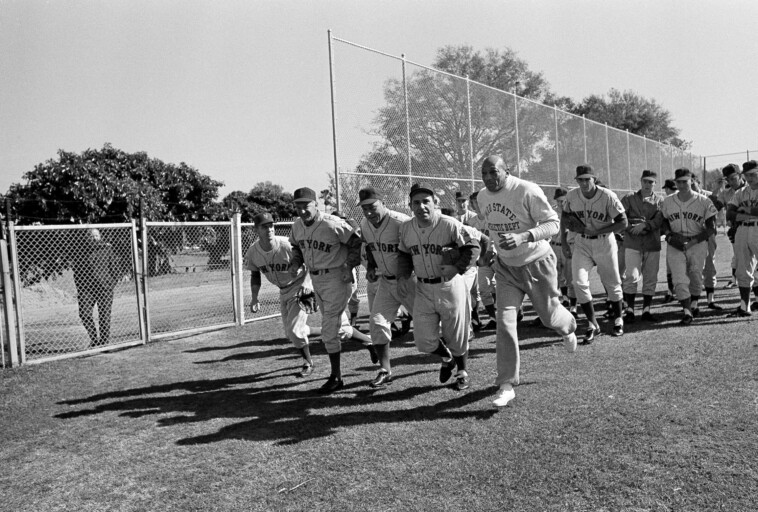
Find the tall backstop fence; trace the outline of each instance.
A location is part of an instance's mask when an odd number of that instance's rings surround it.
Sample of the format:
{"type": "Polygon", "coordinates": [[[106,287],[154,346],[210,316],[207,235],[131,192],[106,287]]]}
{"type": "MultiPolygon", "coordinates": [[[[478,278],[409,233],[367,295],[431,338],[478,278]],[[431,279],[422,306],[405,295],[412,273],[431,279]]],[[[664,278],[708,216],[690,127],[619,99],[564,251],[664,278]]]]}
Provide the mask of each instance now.
{"type": "MultiPolygon", "coordinates": [[[[264,279],[258,298],[261,308],[254,314],[250,312],[250,272],[242,267],[244,255],[257,238],[253,225],[241,222],[236,214],[231,222],[154,222],[114,224],[19,226],[9,222],[7,240],[0,240],[0,269],[2,273],[0,329],[0,360],[3,367],[54,360],[146,343],[154,340],[247,323],[279,315],[279,290],[264,279]]],[[[277,222],[276,235],[289,237],[292,222],[277,222]]]]}
{"type": "Polygon", "coordinates": [[[483,159],[492,154],[502,155],[513,174],[548,188],[574,185],[574,170],[578,164],[590,163],[606,186],[620,192],[636,189],[643,169],[651,169],[663,176],[673,175],[674,168],[687,167],[699,174],[703,171],[702,158],[672,146],[622,131],[529,99],[407,60],[404,56],[392,55],[335,37],[329,31],[329,44],[334,140],[334,161],[337,178],[338,209],[360,219],[357,197],[358,189],[370,185],[382,191],[390,208],[407,211],[407,192],[414,181],[424,181],[437,190],[444,206],[454,207],[455,190],[469,193],[482,187],[479,171],[483,159]]]}

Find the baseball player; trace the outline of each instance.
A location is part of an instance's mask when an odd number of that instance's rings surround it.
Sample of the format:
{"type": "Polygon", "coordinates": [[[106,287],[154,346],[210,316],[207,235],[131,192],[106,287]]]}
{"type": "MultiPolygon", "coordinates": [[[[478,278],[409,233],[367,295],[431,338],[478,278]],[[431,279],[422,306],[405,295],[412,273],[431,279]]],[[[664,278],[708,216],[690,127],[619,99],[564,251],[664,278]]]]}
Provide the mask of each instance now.
{"type": "Polygon", "coordinates": [[[304,360],[299,376],[303,378],[310,376],[313,371],[313,362],[311,357],[308,336],[307,315],[298,304],[298,293],[304,288],[312,288],[310,277],[304,272],[292,277],[289,271],[289,266],[292,260],[292,246],[287,238],[275,235],[273,217],[265,211],[254,216],[253,221],[259,238],[247,251],[244,258],[244,268],[251,271],[250,285],[252,297],[250,307],[251,313],[257,313],[259,309],[258,295],[262,285],[261,274],[265,275],[268,281],[280,289],[280,310],[285,335],[293,344],[304,360]]]}
{"type": "MultiPolygon", "coordinates": [[[[715,255],[717,247],[716,234],[719,227],[715,226],[715,231],[709,238],[707,242],[708,248],[703,274],[703,285],[706,292],[707,308],[719,311],[724,308],[715,303],[715,289],[717,282],[715,262],[715,255]]],[[[712,201],[717,212],[715,223],[718,223],[718,212],[724,209],[725,205],[721,203],[717,196],[701,188],[699,182],[694,176],[691,185],[694,192],[702,194],[712,201]]]]}
{"type": "MultiPolygon", "coordinates": [[[[474,331],[478,331],[482,329],[482,323],[479,316],[479,305],[481,301],[480,293],[478,283],[478,268],[475,266],[467,271],[468,273],[464,276],[466,280],[470,285],[472,309],[471,315],[472,321],[472,327],[474,331]]],[[[477,216],[476,212],[469,209],[469,198],[461,191],[456,191],[456,204],[457,208],[455,212],[450,211],[450,213],[445,212],[446,208],[442,208],[443,215],[450,215],[468,227],[471,221],[477,216]]]]}
{"type": "MultiPolygon", "coordinates": [[[[481,328],[485,330],[492,330],[496,329],[495,289],[496,288],[495,273],[491,265],[485,263],[483,266],[479,267],[477,277],[479,293],[479,297],[490,318],[489,322],[481,328]]],[[[489,238],[490,236],[489,231],[486,227],[486,221],[478,205],[478,191],[474,191],[469,197],[470,205],[476,214],[476,216],[469,219],[469,226],[477,230],[489,238]]]]}
{"type": "Polygon", "coordinates": [[[702,289],[703,271],[708,250],[707,241],[710,236],[715,233],[715,223],[716,209],[712,201],[703,195],[694,192],[691,187],[692,174],[689,169],[682,168],[675,170],[675,183],[679,192],[664,198],[661,209],[664,218],[663,229],[668,243],[667,254],[667,261],[671,269],[675,293],[683,308],[683,315],[680,325],[691,325],[694,316],[699,314],[698,302],[702,289]]]}
{"type": "Polygon", "coordinates": [[[642,187],[637,192],[626,195],[622,200],[628,220],[625,236],[625,252],[626,272],[622,287],[626,304],[624,320],[627,324],[635,321],[635,298],[641,280],[643,300],[641,320],[649,322],[657,321],[650,311],[657,284],[661,250],[660,231],[664,220],[659,208],[662,200],[654,191],[657,174],[649,170],[643,170],[640,182],[642,187]]]}
{"type": "Polygon", "coordinates": [[[497,255],[494,264],[498,285],[496,347],[498,393],[493,403],[499,407],[505,406],[515,397],[514,386],[519,384],[520,361],[517,328],[517,312],[527,294],[530,298],[533,306],[545,326],[554,330],[563,337],[564,345],[570,353],[576,350],[576,320],[561,303],[557,282],[556,258],[547,241],[559,230],[559,219],[539,186],[511,175],[501,156],[489,156],[483,163],[481,173],[485,187],[477,196],[478,204],[485,217],[486,226],[493,238],[497,255]]]}
{"type": "MultiPolygon", "coordinates": [[[[356,326],[359,313],[360,301],[358,286],[358,276],[357,268],[353,268],[353,276],[352,293],[348,302],[347,311],[351,327],[352,326],[356,326]]],[[[349,218],[341,212],[334,210],[331,215],[338,217],[347,223],[354,231],[360,237],[360,228],[358,223],[353,219],[349,218]]],[[[363,264],[363,255],[361,260],[363,264]]]]}
{"type": "Polygon", "coordinates": [[[572,268],[573,282],[578,301],[589,323],[584,340],[587,344],[592,343],[596,335],[600,334],[600,329],[596,319],[589,282],[589,272],[595,265],[602,283],[606,290],[614,323],[611,333],[614,337],[623,335],[622,300],[622,290],[618,262],[617,242],[614,236],[615,232],[626,228],[627,220],[624,207],[614,192],[604,187],[596,187],[596,176],[590,165],[579,165],[576,169],[576,180],[579,187],[568,192],[563,214],[561,219],[562,227],[577,233],[572,254],[568,243],[566,232],[562,229],[562,248],[566,256],[572,258],[572,268]]]}
{"type": "MultiPolygon", "coordinates": [[[[340,364],[340,342],[339,331],[342,324],[342,316],[352,292],[352,286],[354,279],[353,269],[360,264],[361,240],[351,227],[340,218],[320,212],[315,191],[306,187],[295,190],[294,198],[298,219],[294,222],[289,240],[292,246],[293,252],[289,268],[291,275],[295,277],[304,272],[309,271],[322,314],[322,337],[330,360],[331,374],[325,384],[319,389],[320,393],[329,394],[344,387],[340,364]]],[[[364,343],[371,355],[372,362],[377,363],[376,354],[371,344],[364,343]]]]}
{"type": "Polygon", "coordinates": [[[480,251],[479,244],[471,238],[460,222],[451,217],[440,215],[438,197],[430,187],[415,183],[410,190],[410,207],[414,215],[412,219],[402,224],[400,231],[398,267],[398,292],[400,296],[409,294],[410,277],[413,272],[417,278],[415,298],[413,306],[415,343],[420,352],[441,355],[440,382],[448,382],[457,366],[454,388],[461,391],[470,387],[470,380],[466,369],[470,323],[470,294],[462,275],[477,261],[480,251]]]}
{"type": "MultiPolygon", "coordinates": [[[[667,292],[663,300],[664,304],[670,302],[674,300],[674,289],[671,271],[667,260],[666,264],[667,286],[667,292]]],[[[665,179],[662,189],[665,197],[677,193],[676,185],[673,179],[665,179]]]]}
{"type": "Polygon", "coordinates": [[[738,226],[735,235],[734,250],[737,262],[736,277],[740,295],[740,305],[733,314],[735,316],[746,317],[751,315],[750,294],[751,288],[758,297],[758,287],[754,278],[758,253],[758,162],[751,160],[744,163],[742,174],[748,185],[735,192],[730,200],[727,209],[727,218],[732,224],[738,226]]]}
{"type": "MultiPolygon", "coordinates": [[[[740,173],[740,167],[736,164],[728,164],[722,171],[728,185],[718,197],[720,202],[727,207],[731,199],[738,191],[747,186],[745,181],[740,173]]],[[[724,288],[730,288],[735,286],[736,280],[735,276],[737,267],[736,254],[734,250],[735,236],[738,224],[729,222],[727,218],[728,226],[727,235],[732,245],[733,251],[733,256],[731,262],[732,278],[724,288]]],[[[758,307],[758,303],[753,303],[751,309],[755,311],[758,307]]],[[[758,274],[754,274],[754,280],[758,280],[758,274]]]]}
{"type": "Polygon", "coordinates": [[[377,284],[376,293],[370,305],[370,332],[381,367],[376,377],[369,385],[374,388],[384,387],[392,382],[392,372],[390,360],[390,342],[392,338],[391,326],[396,319],[400,305],[412,313],[416,285],[412,282],[408,283],[406,294],[401,296],[398,290],[398,254],[401,225],[411,219],[407,215],[390,210],[385,206],[381,194],[371,187],[359,190],[359,202],[365,218],[361,222],[361,235],[365,246],[368,263],[366,276],[368,281],[377,284]]]}
{"type": "Polygon", "coordinates": [[[469,198],[464,193],[460,191],[456,191],[456,198],[457,210],[453,217],[457,220],[466,225],[469,225],[469,221],[473,218],[477,216],[476,212],[469,209],[469,198]]]}

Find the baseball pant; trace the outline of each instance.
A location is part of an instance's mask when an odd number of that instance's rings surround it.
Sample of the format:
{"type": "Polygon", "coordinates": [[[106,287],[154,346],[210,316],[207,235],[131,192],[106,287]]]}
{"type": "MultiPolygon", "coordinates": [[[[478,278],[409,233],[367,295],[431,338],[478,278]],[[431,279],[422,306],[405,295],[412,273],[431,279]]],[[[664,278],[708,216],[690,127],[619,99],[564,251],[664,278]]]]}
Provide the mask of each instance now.
{"type": "Polygon", "coordinates": [[[700,242],[690,247],[685,251],[681,251],[669,245],[667,251],[667,263],[671,269],[675,295],[678,301],[685,300],[692,296],[699,297],[703,288],[703,271],[708,251],[708,244],[705,242],[700,242]]]}
{"type": "Polygon", "coordinates": [[[280,308],[281,316],[285,337],[294,344],[295,348],[300,349],[309,344],[308,337],[309,330],[307,324],[307,314],[299,307],[297,296],[300,286],[292,286],[290,290],[280,292],[280,308]]]}
{"type": "Polygon", "coordinates": [[[566,258],[565,257],[563,271],[564,269],[564,278],[568,288],[568,292],[567,294],[570,299],[576,299],[576,295],[573,284],[573,278],[572,267],[574,246],[574,242],[569,242],[570,252],[571,250],[572,257],[566,258]]]}
{"type": "Polygon", "coordinates": [[[391,280],[384,277],[380,277],[378,283],[378,288],[371,307],[370,324],[370,329],[372,341],[375,345],[384,345],[390,342],[392,338],[391,327],[391,323],[395,321],[400,306],[402,305],[412,314],[413,305],[415,293],[415,284],[414,280],[408,280],[409,294],[403,298],[398,292],[396,279],[391,280]]]}
{"type": "Polygon", "coordinates": [[[717,284],[715,262],[715,254],[717,246],[715,236],[711,236],[707,242],[708,250],[704,266],[703,275],[703,286],[706,288],[715,288],[717,284]]]}
{"type": "Polygon", "coordinates": [[[495,383],[499,385],[506,383],[517,385],[519,381],[520,358],[517,331],[517,312],[523,301],[525,295],[529,296],[533,306],[543,324],[563,336],[574,332],[576,328],[576,321],[573,316],[560,302],[561,295],[557,285],[557,273],[555,255],[551,252],[542,258],[520,267],[504,265],[498,260],[495,264],[499,291],[497,295],[497,321],[496,344],[497,375],[495,383]]]}
{"type": "Polygon", "coordinates": [[[641,251],[627,248],[625,252],[626,271],[623,283],[623,293],[628,294],[637,294],[640,281],[642,281],[642,294],[651,296],[655,294],[660,263],[660,251],[641,251]]]}
{"type": "Polygon", "coordinates": [[[478,284],[478,269],[475,265],[466,271],[463,275],[467,288],[470,290],[472,307],[476,307],[476,306],[481,300],[479,287],[478,284]]]}
{"type": "Polygon", "coordinates": [[[738,286],[742,288],[746,287],[751,289],[754,284],[754,273],[756,269],[758,250],[758,225],[750,226],[740,225],[737,229],[735,237],[734,251],[737,258],[737,267],[736,275],[738,286]]]}
{"type": "Polygon", "coordinates": [[[625,280],[626,268],[625,253],[625,249],[623,241],[617,241],[617,255],[619,274],[621,281],[625,280]]]}
{"type": "Polygon", "coordinates": [[[114,293],[113,288],[100,285],[95,281],[88,289],[77,289],[78,294],[79,316],[90,338],[92,344],[99,344],[104,345],[110,343],[110,333],[111,313],[114,293]],[[98,310],[99,338],[97,329],[95,325],[93,312],[96,305],[98,310]]]}
{"type": "Polygon", "coordinates": [[[358,291],[358,278],[357,269],[352,270],[353,275],[352,292],[348,302],[348,312],[352,315],[358,314],[359,310],[360,302],[358,291]]]}
{"type": "Polygon", "coordinates": [[[495,303],[495,270],[490,266],[485,266],[478,269],[478,283],[482,304],[486,307],[495,303]]]}
{"type": "Polygon", "coordinates": [[[379,284],[379,280],[372,282],[367,280],[367,298],[370,312],[373,308],[373,302],[377,292],[379,284]]]}
{"type": "Polygon", "coordinates": [[[424,353],[430,353],[438,348],[440,336],[440,329],[446,344],[453,356],[462,356],[468,351],[468,343],[471,318],[471,306],[469,290],[462,275],[457,275],[449,281],[433,284],[417,282],[413,308],[414,326],[414,339],[417,349],[424,353]]]}
{"type": "Polygon", "coordinates": [[[565,267],[565,263],[566,259],[563,253],[561,248],[562,246],[560,242],[555,242],[551,241],[550,244],[552,250],[556,258],[557,276],[557,280],[559,289],[567,286],[565,267]]]}
{"type": "Polygon", "coordinates": [[[619,271],[617,244],[613,235],[604,234],[596,238],[588,238],[581,235],[576,238],[572,255],[572,270],[574,290],[579,304],[585,304],[593,299],[590,291],[589,272],[595,265],[601,281],[607,292],[608,301],[621,301],[623,296],[619,271]]]}
{"type": "Polygon", "coordinates": [[[322,337],[327,353],[340,353],[340,338],[339,333],[342,322],[342,316],[352,293],[352,283],[341,281],[341,270],[337,269],[330,272],[324,272],[317,275],[312,275],[312,281],[314,289],[322,314],[322,337]]]}

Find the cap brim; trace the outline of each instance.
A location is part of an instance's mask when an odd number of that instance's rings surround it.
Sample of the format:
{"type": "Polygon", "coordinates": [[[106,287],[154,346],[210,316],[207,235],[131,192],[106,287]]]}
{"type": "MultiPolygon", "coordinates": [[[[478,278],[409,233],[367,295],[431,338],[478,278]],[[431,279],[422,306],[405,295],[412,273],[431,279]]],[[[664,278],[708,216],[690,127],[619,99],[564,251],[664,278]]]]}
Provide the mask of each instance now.
{"type": "Polygon", "coordinates": [[[379,198],[369,198],[359,202],[359,206],[361,206],[375,203],[376,202],[382,200],[379,198]]]}
{"type": "Polygon", "coordinates": [[[743,175],[751,173],[758,173],[758,168],[753,168],[755,169],[752,169],[745,171],[742,172],[743,175]]]}
{"type": "Polygon", "coordinates": [[[421,188],[414,189],[409,195],[411,198],[416,195],[420,193],[425,193],[434,196],[436,195],[434,191],[430,189],[419,187],[421,188]]]}
{"type": "Polygon", "coordinates": [[[575,179],[581,179],[595,177],[597,176],[593,174],[583,174],[575,177],[575,179]]]}
{"type": "Polygon", "coordinates": [[[297,198],[299,199],[294,199],[293,203],[294,202],[307,202],[307,203],[316,201],[316,199],[302,198],[297,198]]]}

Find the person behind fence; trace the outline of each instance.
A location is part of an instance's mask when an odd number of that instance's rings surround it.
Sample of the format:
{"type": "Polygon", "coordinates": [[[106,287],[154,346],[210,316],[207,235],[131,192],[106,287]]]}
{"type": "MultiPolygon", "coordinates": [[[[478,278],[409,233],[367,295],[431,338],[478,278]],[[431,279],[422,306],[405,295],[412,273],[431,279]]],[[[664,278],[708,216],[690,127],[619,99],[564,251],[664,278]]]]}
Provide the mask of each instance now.
{"type": "Polygon", "coordinates": [[[110,341],[111,317],[114,289],[120,278],[120,264],[111,244],[104,241],[98,229],[89,229],[83,233],[82,243],[76,247],[72,262],[74,281],[77,291],[80,318],[88,334],[93,347],[108,345],[110,341]],[[97,306],[98,326],[94,322],[94,312],[97,306]]]}
{"type": "Polygon", "coordinates": [[[360,233],[365,244],[367,260],[367,281],[377,284],[376,295],[370,303],[370,326],[371,336],[381,367],[376,377],[369,385],[374,388],[384,387],[392,382],[392,372],[390,358],[390,342],[393,337],[391,327],[397,316],[401,305],[412,314],[415,291],[415,282],[409,282],[407,293],[401,297],[398,291],[398,250],[401,224],[411,219],[407,215],[389,209],[385,206],[381,193],[371,187],[360,189],[358,196],[359,204],[365,217],[361,223],[360,233]]]}
{"type": "MultiPolygon", "coordinates": [[[[351,227],[342,219],[319,211],[316,193],[312,189],[306,187],[295,190],[293,195],[298,219],[294,222],[289,240],[293,249],[293,256],[289,269],[293,278],[303,272],[310,272],[314,289],[322,314],[322,337],[330,360],[331,372],[327,382],[319,389],[319,393],[328,394],[344,387],[341,371],[341,348],[339,332],[342,324],[342,317],[352,293],[354,277],[353,269],[360,264],[361,240],[351,227]]],[[[363,345],[368,348],[372,363],[376,364],[378,359],[372,343],[363,341],[363,345]]]]}
{"type": "Polygon", "coordinates": [[[270,213],[264,212],[254,216],[253,221],[259,239],[251,245],[244,256],[244,268],[251,271],[250,285],[252,297],[249,310],[255,314],[260,310],[259,293],[262,285],[261,274],[265,275],[266,279],[279,289],[280,310],[285,336],[293,343],[303,360],[302,367],[298,375],[301,379],[309,376],[314,372],[308,337],[307,314],[298,304],[298,294],[312,288],[310,276],[306,272],[302,272],[293,277],[288,270],[292,259],[292,247],[287,237],[275,236],[274,221],[270,213]]]}
{"type": "Polygon", "coordinates": [[[657,174],[649,170],[643,170],[640,180],[641,187],[638,191],[624,196],[621,201],[627,213],[628,224],[625,235],[625,252],[626,272],[622,285],[626,307],[624,314],[624,323],[633,323],[635,319],[635,301],[640,282],[643,299],[641,320],[648,322],[656,322],[657,320],[650,311],[657,284],[657,279],[660,263],[660,253],[661,249],[660,230],[663,223],[663,217],[660,211],[662,200],[654,191],[657,174]]]}
{"type": "Polygon", "coordinates": [[[715,233],[715,223],[716,209],[712,201],[705,196],[694,192],[691,187],[692,173],[687,167],[675,170],[675,183],[679,192],[664,198],[661,208],[664,219],[662,231],[666,234],[667,248],[667,261],[671,269],[675,293],[683,308],[683,314],[680,325],[691,325],[693,318],[699,314],[698,302],[703,286],[703,271],[708,251],[707,241],[711,235],[715,233]]]}
{"type": "Polygon", "coordinates": [[[547,241],[558,232],[560,225],[559,219],[541,188],[535,184],[511,175],[502,157],[494,155],[485,159],[480,172],[485,186],[477,196],[478,204],[485,217],[486,226],[495,241],[496,253],[493,264],[495,269],[498,289],[497,296],[496,356],[497,372],[495,384],[500,388],[493,404],[498,407],[506,406],[515,396],[514,386],[520,383],[520,359],[517,326],[517,314],[525,296],[529,297],[543,324],[562,336],[565,349],[570,352],[576,351],[576,320],[562,304],[558,283],[556,258],[547,241]]]}

